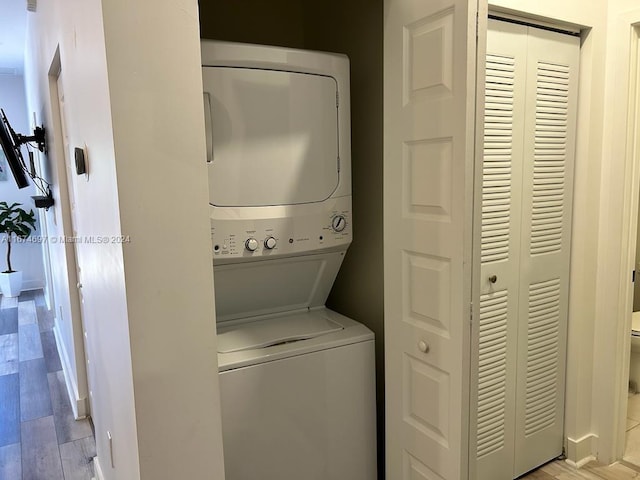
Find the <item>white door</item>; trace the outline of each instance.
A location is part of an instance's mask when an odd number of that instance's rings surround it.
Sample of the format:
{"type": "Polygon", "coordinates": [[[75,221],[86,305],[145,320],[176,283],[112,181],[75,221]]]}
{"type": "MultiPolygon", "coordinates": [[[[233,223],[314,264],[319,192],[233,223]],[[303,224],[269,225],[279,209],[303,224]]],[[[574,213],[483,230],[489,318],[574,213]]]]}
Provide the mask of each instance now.
{"type": "Polygon", "coordinates": [[[526,78],[526,62],[521,61],[526,55],[526,42],[517,41],[526,37],[527,26],[489,20],[487,40],[482,178],[480,277],[481,284],[479,324],[477,403],[477,432],[474,449],[477,459],[477,480],[496,480],[512,478],[515,435],[515,391],[518,331],[517,326],[520,256],[521,205],[522,163],[524,127],[524,95],[516,86],[526,78]]]}
{"type": "Polygon", "coordinates": [[[514,478],[562,453],[563,442],[565,377],[572,206],[580,37],[529,27],[527,38],[527,70],[522,197],[521,260],[520,274],[515,462],[514,478]]]}
{"type": "Polygon", "coordinates": [[[385,0],[384,59],[384,206],[386,441],[386,479],[434,479],[457,480],[468,477],[468,448],[472,221],[476,70],[476,0],[385,0]]]}
{"type": "Polygon", "coordinates": [[[566,338],[576,106],[579,50],[579,38],[526,26],[490,20],[487,40],[482,215],[481,277],[478,369],[476,453],[478,480],[495,480],[515,478],[562,453],[566,338]]]}
{"type": "MultiPolygon", "coordinates": [[[[95,378],[90,363],[86,343],[88,339],[84,318],[84,300],[82,294],[82,273],[79,262],[77,241],[65,242],[66,254],[68,263],[69,289],[74,341],[73,349],[76,365],[76,379],[78,386],[78,394],[80,399],[88,398],[89,405],[82,411],[73,412],[81,418],[91,414],[92,408],[92,400],[91,379],[95,378]],[[84,359],[87,368],[83,368],[81,363],[84,359]]],[[[70,157],[71,147],[68,136],[63,75],[59,72],[56,81],[61,130],[65,165],[64,170],[66,174],[64,179],[60,179],[61,189],[66,188],[61,195],[68,194],[69,218],[71,224],[65,227],[65,235],[72,238],[78,239],[77,223],[77,209],[75,191],[73,180],[73,170],[70,157]],[[68,231],[73,235],[67,235],[68,231]]]]}

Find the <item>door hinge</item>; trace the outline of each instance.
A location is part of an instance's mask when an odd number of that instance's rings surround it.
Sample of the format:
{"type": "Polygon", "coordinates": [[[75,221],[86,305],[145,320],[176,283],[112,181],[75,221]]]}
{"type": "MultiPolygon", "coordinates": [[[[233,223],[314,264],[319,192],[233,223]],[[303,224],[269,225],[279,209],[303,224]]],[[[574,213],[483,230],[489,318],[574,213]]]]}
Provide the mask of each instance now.
{"type": "Polygon", "coordinates": [[[636,270],[634,269],[632,272],[632,283],[635,283],[636,270]]]}
{"type": "Polygon", "coordinates": [[[340,92],[336,91],[336,107],[339,108],[339,93],[340,92]]]}
{"type": "Polygon", "coordinates": [[[470,324],[473,324],[473,303],[470,303],[469,315],[470,324]]]}
{"type": "Polygon", "coordinates": [[[339,155],[337,158],[337,169],[338,173],[340,172],[341,164],[339,155]]]}

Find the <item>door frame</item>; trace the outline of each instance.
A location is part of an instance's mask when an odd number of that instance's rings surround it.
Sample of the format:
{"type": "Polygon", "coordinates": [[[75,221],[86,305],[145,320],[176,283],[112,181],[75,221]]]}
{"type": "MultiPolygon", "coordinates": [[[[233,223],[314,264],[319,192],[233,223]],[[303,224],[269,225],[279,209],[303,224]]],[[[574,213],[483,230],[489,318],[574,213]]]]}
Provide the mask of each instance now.
{"type": "MultiPolygon", "coordinates": [[[[619,16],[616,20],[616,28],[612,30],[617,52],[616,65],[619,77],[628,81],[628,85],[618,89],[615,96],[611,148],[612,159],[619,153],[623,172],[622,192],[617,196],[622,202],[622,233],[618,238],[621,254],[618,259],[618,295],[614,297],[615,307],[614,341],[604,346],[605,350],[618,352],[614,368],[606,371],[594,371],[594,385],[598,384],[598,376],[613,376],[615,388],[596,405],[594,416],[600,423],[599,427],[602,460],[610,462],[623,458],[625,447],[627,397],[630,360],[630,345],[631,317],[634,289],[629,277],[635,268],[636,258],[636,233],[638,226],[638,218],[640,186],[640,8],[619,16]],[[612,418],[606,419],[607,411],[612,412],[612,418]]],[[[605,239],[604,246],[613,245],[617,239],[610,235],[605,239]]],[[[612,181],[607,187],[612,191],[616,191],[612,181]]],[[[601,303],[606,306],[605,297],[601,303]]]]}
{"type": "Polygon", "coordinates": [[[480,317],[480,305],[479,301],[481,293],[481,260],[482,210],[483,165],[484,149],[484,127],[486,76],[486,58],[488,27],[488,21],[491,10],[486,0],[478,0],[477,40],[476,53],[476,91],[475,96],[476,108],[475,131],[475,151],[473,173],[472,239],[472,250],[471,313],[472,317],[470,337],[469,416],[469,426],[468,431],[469,437],[467,458],[469,463],[468,479],[473,480],[477,479],[477,415],[471,412],[478,397],[480,317]]]}
{"type": "MultiPolygon", "coordinates": [[[[62,314],[62,303],[65,299],[57,298],[53,287],[55,316],[54,331],[61,361],[68,395],[75,419],[84,418],[90,415],[89,392],[86,363],[85,346],[81,313],[81,304],[78,290],[79,280],[77,276],[77,268],[75,252],[75,243],[64,240],[67,275],[66,279],[68,295],[68,302],[73,341],[73,345],[67,345],[63,342],[57,316],[62,314]],[[69,363],[72,357],[75,364],[75,375],[69,363]]],[[[68,153],[64,151],[62,124],[65,120],[62,116],[59,100],[58,79],[63,75],[59,49],[56,49],[48,74],[48,88],[52,122],[50,128],[55,139],[52,159],[50,167],[55,170],[54,178],[58,183],[59,209],[52,214],[62,226],[63,235],[68,238],[73,237],[69,189],[70,189],[67,162],[68,153]]],[[[47,222],[52,217],[47,216],[47,222]]]]}

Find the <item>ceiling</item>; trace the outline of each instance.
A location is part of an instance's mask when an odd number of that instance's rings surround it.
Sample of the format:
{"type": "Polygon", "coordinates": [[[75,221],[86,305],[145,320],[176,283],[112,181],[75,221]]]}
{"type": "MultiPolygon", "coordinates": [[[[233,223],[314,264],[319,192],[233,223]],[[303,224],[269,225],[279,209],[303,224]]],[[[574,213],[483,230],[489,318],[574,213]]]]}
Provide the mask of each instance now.
{"type": "Polygon", "coordinates": [[[24,57],[26,33],[27,7],[25,0],[0,0],[0,45],[0,74],[22,74],[24,69],[24,57]]]}

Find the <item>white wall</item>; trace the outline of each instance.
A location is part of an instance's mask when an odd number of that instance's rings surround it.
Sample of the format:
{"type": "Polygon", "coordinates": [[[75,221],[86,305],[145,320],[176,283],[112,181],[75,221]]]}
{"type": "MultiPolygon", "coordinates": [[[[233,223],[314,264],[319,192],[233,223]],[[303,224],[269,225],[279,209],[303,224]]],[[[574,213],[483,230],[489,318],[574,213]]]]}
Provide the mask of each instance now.
{"type": "MultiPolygon", "coordinates": [[[[215,324],[206,177],[197,2],[191,1],[62,0],[55,2],[41,2],[29,21],[31,57],[27,81],[30,108],[39,113],[46,124],[53,122],[48,73],[58,48],[65,93],[67,128],[71,146],[87,146],[89,177],[72,176],[77,204],[77,228],[79,236],[106,236],[108,243],[78,243],[78,263],[80,267],[92,406],[100,468],[105,479],[224,478],[217,376],[215,324]],[[128,243],[110,241],[122,235],[128,236],[128,243]],[[113,458],[109,451],[108,432],[113,437],[113,458]]],[[[59,141],[51,156],[62,156],[59,141]]]]}
{"type": "Polygon", "coordinates": [[[565,433],[567,439],[567,455],[570,460],[579,462],[598,452],[598,429],[594,426],[593,409],[594,391],[603,386],[594,383],[595,354],[596,308],[598,269],[599,232],[601,227],[600,217],[601,208],[601,183],[608,167],[602,157],[605,101],[605,57],[607,41],[607,0],[569,0],[561,2],[553,0],[541,0],[534,2],[526,0],[490,0],[489,4],[496,10],[505,9],[531,17],[584,27],[582,35],[576,159],[575,175],[568,342],[565,433]]]}
{"type": "MultiPolygon", "coordinates": [[[[0,107],[4,110],[13,129],[18,133],[25,135],[32,135],[31,122],[28,121],[23,77],[15,75],[0,75],[0,107]]],[[[33,237],[27,242],[13,244],[11,257],[13,269],[23,271],[23,290],[42,288],[44,284],[44,276],[42,254],[40,244],[35,242],[36,237],[40,236],[40,226],[37,222],[37,229],[32,233],[33,237]]],[[[5,201],[10,204],[16,202],[21,203],[23,208],[28,211],[32,210],[36,212],[35,206],[31,196],[38,194],[31,182],[28,188],[18,189],[10,172],[7,172],[7,181],[0,181],[0,201],[5,201]]],[[[0,244],[0,270],[6,270],[6,245],[3,240],[0,244]]],[[[23,154],[28,162],[25,151],[23,148],[23,154]]]]}
{"type": "Polygon", "coordinates": [[[53,38],[36,36],[44,16],[50,13],[44,11],[43,15],[28,15],[30,34],[27,40],[25,67],[25,82],[29,117],[36,116],[38,124],[46,127],[47,155],[36,153],[42,176],[51,184],[55,205],[48,210],[40,210],[41,229],[45,240],[42,246],[48,253],[50,265],[47,291],[55,319],[54,332],[62,364],[70,400],[76,416],[87,416],[88,391],[79,298],[76,287],[77,282],[73,244],[60,241],[73,235],[69,213],[64,155],[60,130],[60,116],[57,112],[57,100],[55,92],[50,92],[48,72],[52,67],[56,45],[53,38]]]}

